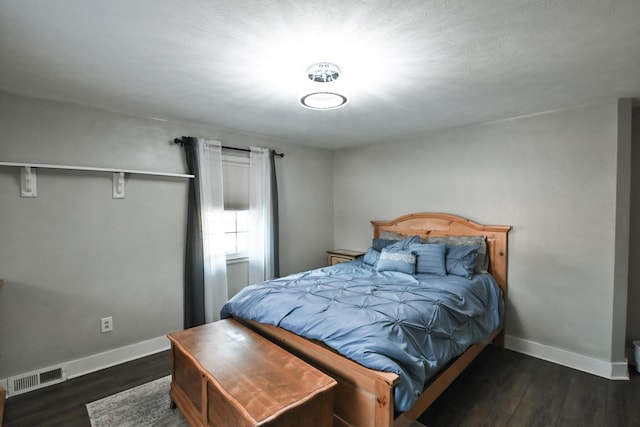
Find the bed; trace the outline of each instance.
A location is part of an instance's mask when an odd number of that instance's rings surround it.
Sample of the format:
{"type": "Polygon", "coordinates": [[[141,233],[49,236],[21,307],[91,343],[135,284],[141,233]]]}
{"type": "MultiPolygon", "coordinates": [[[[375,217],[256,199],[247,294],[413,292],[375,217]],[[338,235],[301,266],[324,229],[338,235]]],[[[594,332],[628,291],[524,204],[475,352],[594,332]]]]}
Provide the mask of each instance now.
{"type": "Polygon", "coordinates": [[[452,214],[418,213],[403,216],[390,221],[373,221],[373,245],[361,260],[306,272],[246,288],[224,306],[221,316],[234,318],[337,380],[334,416],[334,426],[407,426],[425,410],[490,342],[502,347],[504,339],[504,305],[507,295],[507,226],[484,226],[452,214]],[[425,248],[443,255],[446,246],[446,271],[441,275],[436,264],[420,264],[421,259],[430,260],[435,252],[419,252],[425,248]],[[370,324],[382,323],[389,333],[383,340],[373,328],[370,324]],[[410,261],[423,270],[409,274],[402,271],[410,261]],[[357,312],[360,320],[346,320],[347,312],[357,312]],[[361,334],[353,339],[349,334],[352,330],[361,334]],[[365,344],[364,337],[370,337],[371,343],[365,344]],[[395,341],[399,334],[404,341],[395,341]],[[284,305],[289,298],[291,305],[284,305]]]}

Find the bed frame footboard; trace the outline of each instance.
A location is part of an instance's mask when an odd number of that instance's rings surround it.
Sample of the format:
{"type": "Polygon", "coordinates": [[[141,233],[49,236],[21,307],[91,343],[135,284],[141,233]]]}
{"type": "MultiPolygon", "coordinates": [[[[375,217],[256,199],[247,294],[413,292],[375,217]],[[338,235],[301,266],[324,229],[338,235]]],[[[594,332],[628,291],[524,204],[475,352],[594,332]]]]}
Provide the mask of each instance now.
{"type": "Polygon", "coordinates": [[[371,370],[338,354],[321,343],[303,338],[283,329],[243,319],[236,319],[288,351],[334,378],[338,384],[335,389],[334,410],[334,426],[383,427],[393,426],[394,410],[393,388],[398,380],[398,375],[391,373],[371,370]]]}

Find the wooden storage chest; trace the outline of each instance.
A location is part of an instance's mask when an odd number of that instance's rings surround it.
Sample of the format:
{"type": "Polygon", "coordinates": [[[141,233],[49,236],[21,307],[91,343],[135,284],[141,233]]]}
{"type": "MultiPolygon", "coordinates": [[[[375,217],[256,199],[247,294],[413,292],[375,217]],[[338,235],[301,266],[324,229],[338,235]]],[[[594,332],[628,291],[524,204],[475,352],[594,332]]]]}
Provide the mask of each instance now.
{"type": "Polygon", "coordinates": [[[172,345],[172,372],[171,399],[192,426],[211,427],[295,426],[328,427],[332,425],[334,379],[277,346],[234,320],[228,319],[173,333],[168,336],[172,345]]]}

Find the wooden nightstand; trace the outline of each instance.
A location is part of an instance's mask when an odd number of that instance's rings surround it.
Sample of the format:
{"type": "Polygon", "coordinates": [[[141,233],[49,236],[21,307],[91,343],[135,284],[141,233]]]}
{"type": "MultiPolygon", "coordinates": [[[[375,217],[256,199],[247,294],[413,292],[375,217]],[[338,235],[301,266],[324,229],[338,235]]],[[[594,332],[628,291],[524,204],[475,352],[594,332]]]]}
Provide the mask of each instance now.
{"type": "Polygon", "coordinates": [[[342,249],[336,249],[334,250],[327,251],[328,261],[328,265],[334,265],[343,262],[348,261],[352,261],[356,259],[365,253],[361,251],[348,250],[342,249]]]}

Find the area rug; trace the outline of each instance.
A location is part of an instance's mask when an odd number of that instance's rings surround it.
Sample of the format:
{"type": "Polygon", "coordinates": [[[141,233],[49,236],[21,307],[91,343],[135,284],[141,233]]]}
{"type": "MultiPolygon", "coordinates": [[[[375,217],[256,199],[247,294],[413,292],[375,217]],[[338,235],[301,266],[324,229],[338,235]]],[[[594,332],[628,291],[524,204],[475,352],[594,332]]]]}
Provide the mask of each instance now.
{"type": "Polygon", "coordinates": [[[170,402],[169,393],[171,377],[167,376],[162,378],[102,399],[86,405],[92,427],[190,427],[177,409],[170,409],[170,402]]]}
{"type": "MultiPolygon", "coordinates": [[[[102,399],[86,405],[92,427],[188,427],[188,424],[177,409],[173,410],[170,407],[169,391],[170,387],[170,375],[162,378],[102,399]]],[[[415,422],[410,427],[424,427],[421,423],[415,422]]]]}

